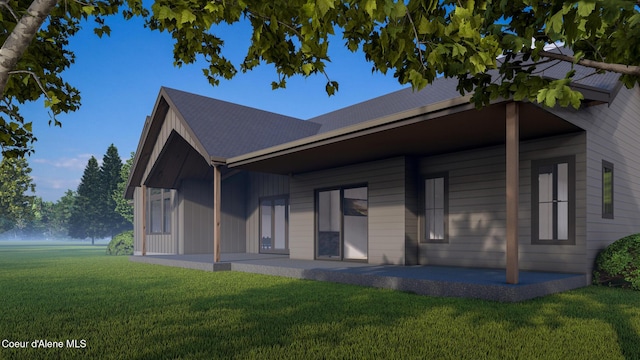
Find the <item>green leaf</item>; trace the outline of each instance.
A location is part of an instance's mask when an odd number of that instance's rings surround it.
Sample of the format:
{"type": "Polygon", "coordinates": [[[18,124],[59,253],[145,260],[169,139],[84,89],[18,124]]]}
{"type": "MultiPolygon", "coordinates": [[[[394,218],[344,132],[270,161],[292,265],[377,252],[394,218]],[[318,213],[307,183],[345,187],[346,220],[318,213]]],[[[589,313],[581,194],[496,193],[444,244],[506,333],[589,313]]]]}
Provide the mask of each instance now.
{"type": "Polygon", "coordinates": [[[92,15],[95,9],[95,7],[90,5],[85,5],[87,6],[82,6],[82,11],[87,15],[92,15]]]}
{"type": "Polygon", "coordinates": [[[324,16],[328,11],[330,9],[335,8],[334,4],[332,0],[316,0],[316,5],[320,13],[320,16],[324,16]]]}
{"type": "Polygon", "coordinates": [[[595,10],[596,4],[594,1],[578,1],[577,7],[577,11],[578,15],[582,17],[586,17],[588,16],[595,10]]]}
{"type": "Polygon", "coordinates": [[[369,14],[369,16],[373,18],[374,17],[374,13],[377,8],[377,5],[376,0],[366,0],[365,7],[364,6],[365,11],[369,14]]]}
{"type": "Polygon", "coordinates": [[[182,24],[189,23],[193,23],[196,21],[196,17],[191,11],[187,9],[183,9],[181,13],[181,18],[180,23],[182,24]]]}

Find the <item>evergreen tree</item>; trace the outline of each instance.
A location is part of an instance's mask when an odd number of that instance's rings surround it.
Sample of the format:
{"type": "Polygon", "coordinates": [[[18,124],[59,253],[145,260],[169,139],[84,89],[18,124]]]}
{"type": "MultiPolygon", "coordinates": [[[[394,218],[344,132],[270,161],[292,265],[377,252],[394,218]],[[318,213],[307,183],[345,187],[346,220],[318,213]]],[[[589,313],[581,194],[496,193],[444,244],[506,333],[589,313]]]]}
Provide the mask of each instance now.
{"type": "Polygon", "coordinates": [[[121,216],[116,210],[117,203],[113,196],[114,191],[116,190],[121,179],[122,162],[117,149],[112,143],[103,158],[102,164],[100,168],[100,204],[102,216],[102,235],[112,237],[126,229],[129,225],[126,219],[121,216]]]}
{"type": "Polygon", "coordinates": [[[14,228],[23,229],[30,222],[33,217],[33,203],[35,196],[26,194],[35,192],[35,187],[30,176],[31,170],[25,158],[3,158],[0,164],[0,233],[14,228]]]}
{"type": "Polygon", "coordinates": [[[76,200],[71,215],[69,227],[69,236],[82,239],[87,238],[91,238],[93,246],[96,238],[103,236],[103,225],[101,212],[103,208],[101,201],[102,195],[100,177],[100,170],[96,158],[92,156],[89,160],[84,172],[80,183],[78,187],[76,200]]]}
{"type": "Polygon", "coordinates": [[[131,227],[133,223],[133,206],[128,200],[124,198],[126,187],[135,156],[135,152],[132,152],[129,159],[124,164],[121,169],[120,175],[120,179],[118,184],[112,195],[116,205],[115,211],[128,221],[128,226],[131,227]]]}

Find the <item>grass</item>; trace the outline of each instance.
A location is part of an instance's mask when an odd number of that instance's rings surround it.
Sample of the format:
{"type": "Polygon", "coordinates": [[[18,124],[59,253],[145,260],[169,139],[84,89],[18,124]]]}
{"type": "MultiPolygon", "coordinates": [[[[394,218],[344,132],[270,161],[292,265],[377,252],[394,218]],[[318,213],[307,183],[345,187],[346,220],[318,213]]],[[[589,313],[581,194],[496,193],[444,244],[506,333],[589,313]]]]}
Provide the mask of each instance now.
{"type": "Polygon", "coordinates": [[[323,359],[327,358],[464,359],[640,359],[640,291],[590,287],[517,304],[505,304],[476,300],[427,297],[387,290],[232,272],[214,273],[128,262],[126,257],[104,256],[105,247],[78,246],[0,246],[0,340],[20,341],[84,339],[86,348],[0,348],[0,359],[90,358],[123,359],[257,358],[323,359]]]}

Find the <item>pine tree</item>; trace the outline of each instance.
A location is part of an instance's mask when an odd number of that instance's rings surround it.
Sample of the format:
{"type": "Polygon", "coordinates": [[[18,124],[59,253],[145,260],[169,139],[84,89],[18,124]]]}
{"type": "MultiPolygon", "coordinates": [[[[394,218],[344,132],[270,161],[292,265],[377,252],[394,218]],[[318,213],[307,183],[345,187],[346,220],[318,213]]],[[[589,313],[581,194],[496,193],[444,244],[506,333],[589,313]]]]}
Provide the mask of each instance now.
{"type": "Polygon", "coordinates": [[[101,196],[100,171],[96,158],[92,156],[89,160],[84,172],[77,191],[77,197],[72,212],[69,227],[69,236],[82,239],[87,238],[91,238],[93,246],[96,238],[103,236],[101,196]]]}
{"type": "Polygon", "coordinates": [[[100,168],[100,202],[102,215],[102,235],[112,237],[127,228],[128,224],[127,220],[122,217],[116,210],[117,204],[112,195],[117,188],[121,178],[122,161],[115,146],[111,144],[103,158],[103,162],[100,168]]]}

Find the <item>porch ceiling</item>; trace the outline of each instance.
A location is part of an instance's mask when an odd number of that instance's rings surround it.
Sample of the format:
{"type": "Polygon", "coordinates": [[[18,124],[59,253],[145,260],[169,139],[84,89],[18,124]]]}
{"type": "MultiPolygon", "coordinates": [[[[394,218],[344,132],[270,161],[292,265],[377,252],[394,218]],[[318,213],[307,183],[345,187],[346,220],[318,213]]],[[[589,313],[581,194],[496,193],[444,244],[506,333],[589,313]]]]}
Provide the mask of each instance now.
{"type": "Polygon", "coordinates": [[[174,130],[169,136],[144,183],[146,186],[158,188],[176,189],[180,186],[180,182],[184,179],[213,179],[213,175],[212,168],[204,158],[182,137],[174,130]]]}
{"type": "MultiPolygon", "coordinates": [[[[310,144],[283,149],[277,149],[270,153],[267,148],[264,155],[258,154],[253,158],[228,164],[232,167],[255,171],[284,174],[312,171],[403,155],[425,156],[503,144],[505,143],[505,101],[478,110],[464,105],[461,110],[448,111],[443,114],[427,114],[388,123],[356,132],[330,136],[310,144]]],[[[530,103],[520,103],[520,141],[581,131],[580,128],[530,103]]]]}

